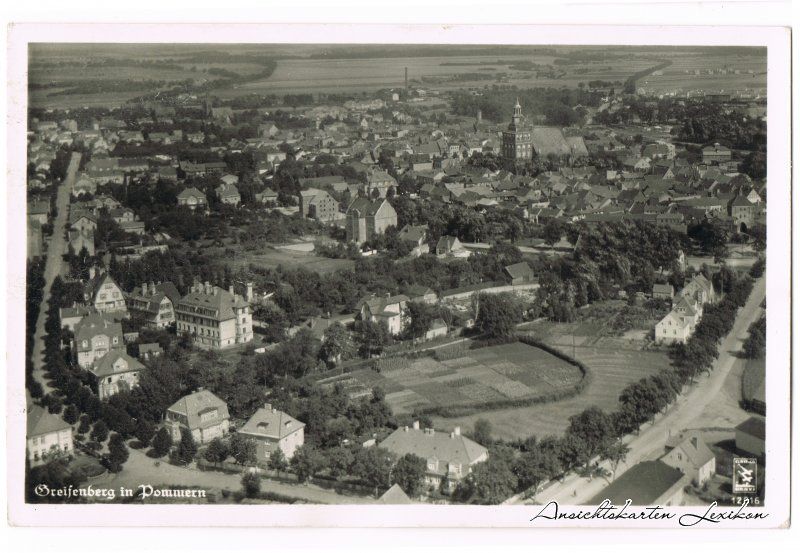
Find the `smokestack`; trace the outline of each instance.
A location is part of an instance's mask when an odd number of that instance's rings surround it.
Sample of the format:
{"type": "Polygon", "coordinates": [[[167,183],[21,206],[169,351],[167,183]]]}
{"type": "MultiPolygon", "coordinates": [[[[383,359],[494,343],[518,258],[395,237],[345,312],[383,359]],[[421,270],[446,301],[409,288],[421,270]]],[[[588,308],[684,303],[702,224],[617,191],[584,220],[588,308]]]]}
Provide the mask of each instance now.
{"type": "Polygon", "coordinates": [[[248,281],[247,283],[246,281],[246,291],[245,300],[248,302],[252,302],[254,298],[253,293],[253,283],[252,281],[248,281]]]}

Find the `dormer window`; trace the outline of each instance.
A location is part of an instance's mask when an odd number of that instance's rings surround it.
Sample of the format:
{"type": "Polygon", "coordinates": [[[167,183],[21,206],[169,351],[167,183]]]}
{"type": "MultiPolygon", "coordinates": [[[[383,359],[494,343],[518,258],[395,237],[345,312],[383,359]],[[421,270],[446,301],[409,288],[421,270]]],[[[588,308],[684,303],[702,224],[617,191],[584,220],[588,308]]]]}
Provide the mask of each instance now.
{"type": "Polygon", "coordinates": [[[118,344],[118,337],[113,337],[113,342],[114,344],[118,344]]]}
{"type": "Polygon", "coordinates": [[[87,340],[83,340],[82,343],[82,347],[84,348],[88,347],[88,342],[87,340]]]}

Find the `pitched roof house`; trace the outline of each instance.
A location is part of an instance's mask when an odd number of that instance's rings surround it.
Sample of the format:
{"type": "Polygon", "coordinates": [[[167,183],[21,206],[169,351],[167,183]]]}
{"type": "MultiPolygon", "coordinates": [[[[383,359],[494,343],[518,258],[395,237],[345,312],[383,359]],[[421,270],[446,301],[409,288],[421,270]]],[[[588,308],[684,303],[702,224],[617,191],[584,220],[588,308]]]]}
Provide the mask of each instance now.
{"type": "Polygon", "coordinates": [[[470,253],[462,244],[456,236],[442,236],[437,243],[436,250],[436,256],[441,257],[451,256],[454,257],[469,257],[470,253]]]}
{"type": "Polygon", "coordinates": [[[142,363],[130,356],[122,350],[112,350],[94,362],[88,370],[94,377],[97,394],[100,399],[105,399],[121,391],[127,391],[138,385],[139,373],[145,367],[142,363]]]}
{"type": "Polygon", "coordinates": [[[304,430],[305,424],[285,413],[273,407],[268,403],[256,411],[238,432],[238,433],[254,439],[257,444],[257,458],[259,462],[266,463],[270,456],[275,450],[280,449],[287,460],[291,459],[296,451],[304,442],[304,430]]]}
{"type": "Polygon", "coordinates": [[[421,429],[418,421],[415,421],[412,427],[400,427],[378,445],[400,456],[410,453],[426,459],[426,484],[432,487],[440,487],[446,491],[452,491],[460,480],[470,473],[475,465],[488,459],[488,449],[461,434],[459,426],[449,433],[437,432],[433,429],[421,429]]]}
{"type": "Polygon", "coordinates": [[[67,423],[59,416],[50,413],[39,405],[29,403],[27,410],[26,431],[26,450],[31,466],[37,466],[47,462],[58,454],[70,453],[73,451],[72,426],[67,423]]]}
{"type": "Polygon", "coordinates": [[[124,350],[124,344],[121,324],[104,313],[95,313],[84,316],[75,326],[73,341],[74,345],[73,349],[78,363],[82,368],[88,368],[96,361],[112,350],[124,350]]]}
{"type": "Polygon", "coordinates": [[[360,197],[354,200],[348,208],[346,216],[346,231],[347,241],[351,241],[360,245],[377,235],[383,234],[389,226],[397,226],[397,213],[386,199],[370,200],[366,198],[360,197]]]}
{"type": "Polygon", "coordinates": [[[140,319],[143,323],[154,327],[163,328],[175,322],[174,306],[180,299],[180,295],[175,285],[171,282],[160,283],[156,284],[152,282],[135,288],[126,298],[128,309],[132,317],[140,319]]]}
{"type": "Polygon", "coordinates": [[[249,343],[253,339],[252,318],[249,300],[231,290],[224,290],[207,282],[194,284],[189,292],[174,305],[177,332],[191,334],[197,347],[205,349],[222,349],[239,344],[249,343]]]}
{"type": "Polygon", "coordinates": [[[99,313],[113,313],[122,316],[128,315],[123,291],[116,283],[107,272],[101,271],[96,273],[94,277],[89,280],[84,287],[84,299],[87,303],[95,308],[99,313]]]}
{"type": "Polygon", "coordinates": [[[170,431],[174,441],[181,440],[181,430],[186,429],[191,432],[196,442],[200,444],[207,443],[217,437],[221,437],[229,431],[230,419],[227,404],[210,391],[200,388],[194,393],[184,396],[169,407],[166,413],[166,426],[170,431]]]}
{"type": "Polygon", "coordinates": [[[629,498],[633,505],[681,506],[684,502],[683,489],[689,482],[690,478],[679,470],[658,460],[656,461],[644,461],[635,465],[588,502],[588,504],[599,504],[607,498],[614,506],[623,506],[629,498]]]}
{"type": "Polygon", "coordinates": [[[510,284],[515,285],[532,283],[536,281],[533,269],[530,266],[527,262],[521,262],[504,267],[504,271],[510,284]]]}
{"type": "Polygon", "coordinates": [[[667,442],[665,448],[665,454],[659,459],[666,464],[679,470],[690,477],[694,485],[702,485],[714,475],[716,467],[716,458],[698,432],[686,432],[670,438],[667,442]]]}
{"type": "Polygon", "coordinates": [[[180,192],[177,196],[178,205],[184,205],[193,210],[198,207],[207,206],[207,200],[206,195],[195,187],[189,187],[180,192]]]}
{"type": "Polygon", "coordinates": [[[396,335],[401,333],[404,328],[404,324],[403,315],[409,298],[405,295],[389,296],[388,294],[383,297],[370,297],[361,301],[358,311],[361,320],[368,320],[374,322],[379,322],[385,325],[391,334],[396,335]]]}

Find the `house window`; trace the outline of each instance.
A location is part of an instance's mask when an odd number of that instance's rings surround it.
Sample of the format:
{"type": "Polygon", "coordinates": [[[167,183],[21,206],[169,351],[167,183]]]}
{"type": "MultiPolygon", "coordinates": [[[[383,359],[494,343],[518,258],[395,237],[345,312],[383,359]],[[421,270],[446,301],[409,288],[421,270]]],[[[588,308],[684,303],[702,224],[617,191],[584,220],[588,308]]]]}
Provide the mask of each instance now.
{"type": "Polygon", "coordinates": [[[677,456],[677,457],[679,461],[682,460],[682,454],[678,453],[677,456]]]}

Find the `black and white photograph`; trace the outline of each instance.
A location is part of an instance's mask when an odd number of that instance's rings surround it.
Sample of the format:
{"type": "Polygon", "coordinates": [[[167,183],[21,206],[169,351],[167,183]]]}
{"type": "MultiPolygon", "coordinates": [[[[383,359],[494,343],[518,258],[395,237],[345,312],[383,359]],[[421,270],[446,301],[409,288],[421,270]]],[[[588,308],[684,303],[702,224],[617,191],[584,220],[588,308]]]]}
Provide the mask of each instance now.
{"type": "Polygon", "coordinates": [[[9,359],[9,468],[19,467],[19,509],[75,516],[84,509],[117,508],[143,515],[168,506],[279,506],[290,514],[328,506],[397,507],[435,518],[455,506],[470,506],[468,526],[501,517],[504,524],[528,526],[594,524],[618,516],[617,524],[775,526],[788,522],[790,184],[788,118],[788,38],[690,41],[581,40],[483,40],[405,41],[397,32],[384,41],[250,40],[181,39],[84,41],[66,28],[69,39],[25,38],[16,46],[25,56],[15,172],[10,179],[9,240],[15,240],[21,311],[14,326],[17,354],[9,359]]]}

